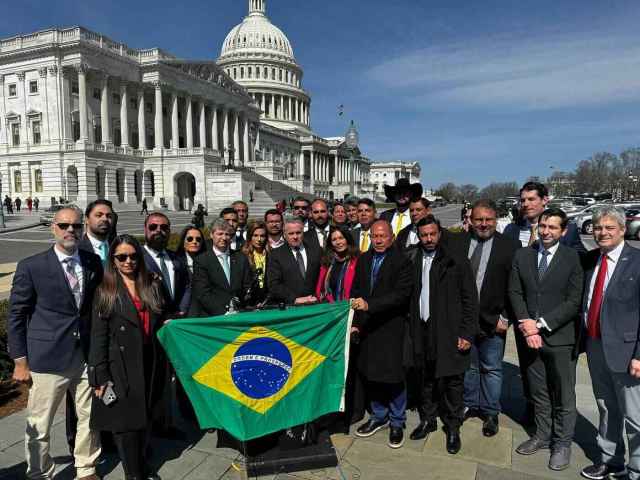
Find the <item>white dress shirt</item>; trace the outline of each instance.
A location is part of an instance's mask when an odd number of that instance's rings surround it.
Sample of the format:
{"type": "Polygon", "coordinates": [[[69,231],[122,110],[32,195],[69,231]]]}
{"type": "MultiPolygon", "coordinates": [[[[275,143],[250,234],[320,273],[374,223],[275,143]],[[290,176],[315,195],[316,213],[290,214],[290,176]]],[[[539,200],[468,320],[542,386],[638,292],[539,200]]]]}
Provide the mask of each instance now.
{"type": "MultiPolygon", "coordinates": [[[[168,270],[169,274],[169,279],[171,287],[171,292],[175,293],[175,271],[173,263],[166,250],[161,253],[164,253],[164,260],[168,270]]],[[[159,253],[148,246],[146,244],[144,247],[151,256],[158,267],[161,272],[159,253]]]]}
{"type": "Polygon", "coordinates": [[[223,252],[219,250],[214,246],[213,245],[212,249],[218,260],[222,269],[223,269],[224,272],[224,258],[226,255],[229,267],[229,273],[231,270],[230,255],[230,251],[223,252]]]}
{"type": "MultiPolygon", "coordinates": [[[[401,213],[403,215],[401,225],[399,229],[397,229],[398,233],[404,228],[410,225],[411,221],[409,213],[409,209],[408,209],[401,213]]],[[[392,230],[396,233],[396,228],[398,217],[401,214],[396,210],[393,216],[391,222],[392,230]]]]}
{"type": "Polygon", "coordinates": [[[429,307],[430,309],[430,270],[432,266],[435,255],[435,251],[430,253],[423,252],[422,271],[422,286],[419,306],[420,304],[420,316],[423,321],[427,322],[430,316],[429,307]]]}
{"type": "Polygon", "coordinates": [[[270,238],[268,238],[268,241],[271,249],[275,249],[280,247],[285,244],[285,240],[284,240],[283,236],[279,236],[281,237],[276,241],[275,241],[270,238]]]}
{"type": "Polygon", "coordinates": [[[95,254],[101,257],[101,253],[102,251],[103,245],[106,245],[106,250],[108,253],[108,243],[106,240],[104,241],[99,240],[91,235],[88,231],[87,236],[93,248],[95,254]]]}
{"type": "MultiPolygon", "coordinates": [[[[625,243],[621,242],[617,247],[607,254],[607,272],[603,289],[603,294],[605,293],[611,278],[619,261],[625,243]]],[[[587,307],[584,316],[585,324],[587,324],[588,311],[590,306],[597,276],[601,265],[602,258],[601,256],[594,270],[590,283],[587,303],[587,307]]]]}
{"type": "Polygon", "coordinates": [[[317,236],[320,247],[322,248],[326,247],[325,242],[329,238],[330,226],[328,223],[323,230],[317,227],[314,227],[315,232],[317,236]]]}
{"type": "Polygon", "coordinates": [[[526,220],[525,224],[521,226],[520,227],[519,236],[519,240],[520,240],[523,247],[528,247],[531,236],[531,232],[533,225],[534,224],[531,224],[529,220],[526,220]]]}

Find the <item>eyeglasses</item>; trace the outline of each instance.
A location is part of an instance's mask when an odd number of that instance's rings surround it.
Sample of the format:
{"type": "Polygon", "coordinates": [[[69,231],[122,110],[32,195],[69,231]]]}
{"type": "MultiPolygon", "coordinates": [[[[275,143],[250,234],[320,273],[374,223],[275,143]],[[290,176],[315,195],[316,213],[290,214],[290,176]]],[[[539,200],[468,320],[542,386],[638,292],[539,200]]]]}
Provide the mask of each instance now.
{"type": "Polygon", "coordinates": [[[194,242],[194,241],[198,243],[202,243],[202,237],[196,237],[188,236],[187,238],[186,236],[186,241],[189,242],[194,242]]]}
{"type": "Polygon", "coordinates": [[[128,259],[129,259],[133,262],[137,262],[138,258],[138,254],[137,253],[133,253],[131,254],[120,254],[114,255],[114,257],[118,262],[123,263],[128,259]]]}
{"type": "Polygon", "coordinates": [[[170,226],[167,224],[147,224],[149,225],[147,227],[149,231],[153,232],[157,230],[159,228],[161,231],[166,233],[170,231],[170,226]]]}
{"type": "Polygon", "coordinates": [[[55,225],[60,229],[64,231],[68,230],[70,226],[72,226],[74,230],[79,230],[83,228],[83,224],[79,223],[61,223],[55,223],[55,225]]]}

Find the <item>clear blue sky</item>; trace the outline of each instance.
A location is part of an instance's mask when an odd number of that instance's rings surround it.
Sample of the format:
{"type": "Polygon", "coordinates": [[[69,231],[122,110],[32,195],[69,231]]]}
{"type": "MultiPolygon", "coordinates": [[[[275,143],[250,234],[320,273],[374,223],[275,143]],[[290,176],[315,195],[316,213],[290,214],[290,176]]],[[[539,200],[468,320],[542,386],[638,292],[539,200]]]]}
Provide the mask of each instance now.
{"type": "MultiPolygon", "coordinates": [[[[363,151],[373,160],[420,160],[425,184],[434,187],[445,181],[483,185],[492,181],[521,180],[531,175],[548,176],[552,168],[571,171],[577,162],[600,150],[618,153],[623,149],[640,145],[640,3],[636,0],[541,0],[531,1],[497,0],[315,0],[268,0],[268,17],[290,37],[297,60],[305,70],[304,86],[312,95],[312,124],[321,136],[343,135],[350,118],[358,123],[363,151]],[[337,117],[337,106],[345,104],[345,117],[337,117]]],[[[226,33],[243,18],[247,10],[246,0],[146,0],[76,1],[25,0],[4,3],[0,17],[0,37],[57,26],[82,25],[138,48],[160,47],[180,56],[193,59],[216,59],[226,33]]]]}

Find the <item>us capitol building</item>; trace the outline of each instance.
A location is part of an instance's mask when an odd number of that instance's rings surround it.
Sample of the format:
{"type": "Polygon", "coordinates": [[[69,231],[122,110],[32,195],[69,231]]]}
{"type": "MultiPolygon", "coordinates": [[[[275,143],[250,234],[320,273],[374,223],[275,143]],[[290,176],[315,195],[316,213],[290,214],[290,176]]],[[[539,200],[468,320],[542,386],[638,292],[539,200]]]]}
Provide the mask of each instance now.
{"type": "Polygon", "coordinates": [[[99,197],[113,201],[116,210],[134,210],[146,197],[150,209],[188,210],[199,203],[214,211],[239,198],[249,201],[250,192],[267,195],[274,201],[300,193],[333,198],[375,194],[369,175],[372,163],[358,149],[358,134],[353,124],[344,137],[322,138],[314,134],[311,123],[311,96],[303,87],[303,70],[296,60],[289,39],[266,17],[266,0],[249,0],[248,16],[227,35],[217,61],[184,60],[157,48],[137,50],[84,28],[51,29],[0,41],[0,176],[3,197],[39,197],[45,207],[51,197],[62,197],[81,206],[99,197]]]}

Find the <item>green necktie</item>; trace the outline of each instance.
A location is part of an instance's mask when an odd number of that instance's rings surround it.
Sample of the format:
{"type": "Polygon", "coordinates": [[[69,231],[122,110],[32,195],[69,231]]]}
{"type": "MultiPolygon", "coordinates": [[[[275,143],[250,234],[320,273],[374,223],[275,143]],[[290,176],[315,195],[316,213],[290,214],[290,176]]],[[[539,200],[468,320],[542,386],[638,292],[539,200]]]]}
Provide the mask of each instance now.
{"type": "Polygon", "coordinates": [[[100,248],[100,256],[104,267],[105,266],[106,266],[108,259],[108,247],[107,242],[102,242],[100,248]]]}
{"type": "Polygon", "coordinates": [[[223,254],[221,255],[222,259],[223,269],[229,285],[231,284],[230,273],[229,257],[228,254],[223,254]]]}

